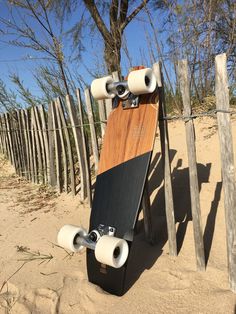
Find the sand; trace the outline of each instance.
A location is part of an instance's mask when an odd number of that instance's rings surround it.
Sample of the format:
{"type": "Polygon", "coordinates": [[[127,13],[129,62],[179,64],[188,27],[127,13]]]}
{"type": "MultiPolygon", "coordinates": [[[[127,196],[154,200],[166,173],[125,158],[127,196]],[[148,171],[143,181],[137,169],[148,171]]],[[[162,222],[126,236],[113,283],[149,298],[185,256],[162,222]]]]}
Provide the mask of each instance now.
{"type": "MultiPolygon", "coordinates": [[[[10,164],[1,157],[0,162],[0,285],[0,313],[40,313],[44,314],[51,313],[69,314],[76,313],[229,313],[236,313],[236,295],[231,292],[228,283],[223,194],[221,181],[220,158],[216,120],[209,118],[195,120],[197,156],[203,229],[207,255],[207,271],[196,271],[196,263],[193,234],[193,227],[191,219],[184,123],[180,121],[169,123],[172,172],[178,246],[178,257],[170,257],[166,232],[164,202],[163,177],[160,156],[159,135],[157,137],[150,175],[150,188],[155,229],[156,245],[152,246],[146,243],[141,219],[137,232],[137,263],[139,267],[139,277],[129,291],[122,297],[113,296],[87,281],[85,251],[78,254],[70,254],[56,245],[56,233],[63,224],[70,223],[80,225],[87,229],[90,210],[86,203],[79,202],[79,197],[63,194],[59,196],[49,189],[29,183],[16,176],[10,164]]],[[[236,119],[233,120],[234,147],[236,151],[236,119]]]]}

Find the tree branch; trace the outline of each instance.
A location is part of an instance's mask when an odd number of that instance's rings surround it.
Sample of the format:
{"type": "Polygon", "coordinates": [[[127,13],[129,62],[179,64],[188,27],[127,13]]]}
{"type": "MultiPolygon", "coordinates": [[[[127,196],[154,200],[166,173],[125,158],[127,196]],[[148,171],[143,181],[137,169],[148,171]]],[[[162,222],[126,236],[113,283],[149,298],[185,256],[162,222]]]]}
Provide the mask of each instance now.
{"type": "Polygon", "coordinates": [[[120,13],[119,22],[121,26],[125,21],[127,16],[128,8],[128,0],[122,0],[120,6],[120,13]]]}
{"type": "Polygon", "coordinates": [[[30,4],[29,0],[26,0],[26,1],[28,5],[28,9],[30,9],[32,13],[35,18],[46,31],[52,38],[53,36],[53,34],[51,32],[44,24],[39,18],[36,12],[35,11],[34,7],[30,4]]]}
{"type": "Polygon", "coordinates": [[[149,1],[150,0],[144,0],[126,19],[122,24],[121,26],[121,30],[122,32],[125,28],[134,17],[146,6],[149,1]]]}
{"type": "Polygon", "coordinates": [[[112,0],[110,7],[110,21],[114,21],[113,22],[117,21],[118,15],[118,7],[119,5],[118,0],[112,0]]]}
{"type": "Polygon", "coordinates": [[[97,27],[99,30],[102,36],[106,41],[110,41],[111,39],[111,35],[104,22],[102,19],[96,6],[94,0],[83,0],[86,6],[95,22],[97,27]]]}

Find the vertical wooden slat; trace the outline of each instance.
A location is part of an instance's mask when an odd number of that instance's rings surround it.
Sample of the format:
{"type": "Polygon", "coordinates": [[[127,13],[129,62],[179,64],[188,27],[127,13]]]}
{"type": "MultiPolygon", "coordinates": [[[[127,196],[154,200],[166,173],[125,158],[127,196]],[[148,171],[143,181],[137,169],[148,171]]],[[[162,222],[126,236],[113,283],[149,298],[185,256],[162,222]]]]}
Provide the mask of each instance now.
{"type": "Polygon", "coordinates": [[[151,208],[149,192],[148,183],[148,179],[145,184],[144,193],[143,192],[142,203],[143,212],[144,226],[146,238],[149,243],[154,244],[154,236],[152,222],[151,208]]]}
{"type": "Polygon", "coordinates": [[[230,114],[226,113],[229,109],[229,94],[227,72],[227,62],[226,53],[216,56],[215,60],[216,82],[215,80],[216,102],[216,106],[217,110],[225,112],[217,112],[217,119],[218,123],[220,147],[221,155],[222,173],[224,196],[226,231],[227,250],[228,262],[229,281],[231,290],[236,293],[236,188],[235,175],[234,154],[233,147],[232,130],[230,118],[230,114]]]}
{"type": "Polygon", "coordinates": [[[3,131],[2,124],[1,119],[2,121],[1,113],[0,116],[0,150],[1,154],[4,154],[4,150],[3,139],[3,131]]]}
{"type": "Polygon", "coordinates": [[[15,155],[13,149],[12,133],[11,132],[9,118],[9,113],[5,113],[4,115],[5,119],[7,134],[9,144],[10,154],[10,160],[15,169],[16,169],[16,164],[15,155]]]}
{"type": "Polygon", "coordinates": [[[16,112],[15,112],[11,114],[11,128],[13,132],[14,144],[14,149],[16,154],[17,164],[18,169],[17,170],[18,175],[22,176],[22,164],[23,164],[21,152],[21,146],[19,136],[19,128],[17,116],[16,112]]]}
{"type": "Polygon", "coordinates": [[[38,115],[38,111],[37,111],[36,107],[32,107],[34,108],[34,123],[35,127],[36,143],[37,152],[39,168],[39,181],[42,183],[46,182],[44,180],[44,154],[40,136],[41,134],[41,126],[39,122],[39,119],[37,119],[38,115]]]}
{"type": "Polygon", "coordinates": [[[177,252],[176,231],[175,224],[174,207],[172,186],[171,171],[170,159],[169,152],[169,145],[168,126],[167,121],[162,119],[166,115],[166,111],[164,90],[164,86],[163,77],[161,69],[161,64],[158,62],[153,65],[153,69],[155,77],[157,82],[157,86],[159,94],[159,102],[160,106],[159,115],[159,125],[161,142],[162,158],[163,165],[164,169],[164,185],[165,201],[165,205],[167,224],[168,239],[169,249],[169,254],[173,256],[177,256],[177,252]]]}
{"type": "Polygon", "coordinates": [[[90,128],[91,137],[93,156],[94,156],[95,172],[97,172],[98,168],[99,159],[99,155],[97,139],[95,126],[93,113],[91,100],[90,93],[89,89],[85,89],[85,101],[87,109],[88,116],[90,128]]]}
{"type": "Polygon", "coordinates": [[[34,165],[33,150],[33,146],[32,135],[30,121],[30,114],[28,110],[24,110],[25,115],[26,131],[28,141],[29,159],[29,170],[30,168],[29,175],[32,182],[35,182],[35,170],[34,165]]]}
{"type": "Polygon", "coordinates": [[[22,159],[22,175],[26,177],[27,172],[26,161],[27,163],[26,150],[26,144],[24,138],[24,134],[22,122],[21,117],[21,111],[19,110],[17,110],[16,115],[17,113],[17,117],[18,123],[19,131],[20,147],[22,159]]]}
{"type": "Polygon", "coordinates": [[[13,165],[13,158],[11,150],[10,141],[8,131],[6,116],[6,114],[3,114],[3,120],[5,128],[6,136],[6,141],[8,152],[9,159],[12,165],[13,165]]]}
{"type": "Polygon", "coordinates": [[[34,168],[33,175],[33,182],[35,183],[39,183],[38,166],[37,152],[36,141],[35,127],[34,118],[34,112],[33,108],[31,108],[29,116],[30,118],[30,130],[32,142],[32,146],[33,164],[33,170],[34,168]]]}
{"type": "Polygon", "coordinates": [[[4,131],[5,135],[4,136],[5,145],[7,154],[7,157],[10,161],[11,163],[11,155],[10,146],[9,142],[7,129],[5,116],[3,113],[2,118],[2,124],[4,131]]]}
{"type": "Polygon", "coordinates": [[[71,187],[72,195],[74,196],[76,193],[75,172],[74,174],[74,163],[73,159],[71,143],[69,133],[68,128],[65,117],[62,105],[60,98],[59,97],[59,101],[57,104],[57,108],[58,108],[62,124],[63,130],[64,128],[64,133],[66,141],[68,158],[69,164],[69,170],[71,183],[71,187]]]}
{"type": "Polygon", "coordinates": [[[26,111],[22,110],[20,112],[21,123],[22,129],[22,134],[24,138],[25,148],[25,164],[26,178],[29,180],[31,178],[30,169],[30,160],[29,143],[27,133],[26,123],[25,116],[25,112],[26,111]]]}
{"type": "Polygon", "coordinates": [[[106,123],[106,116],[104,104],[104,100],[99,100],[98,103],[99,116],[100,120],[101,133],[102,139],[105,133],[106,123]]]}
{"type": "Polygon", "coordinates": [[[6,152],[5,141],[5,133],[4,126],[2,122],[2,115],[0,115],[0,129],[1,145],[1,150],[2,154],[6,156],[6,152]]]}
{"type": "Polygon", "coordinates": [[[45,183],[47,182],[47,169],[46,160],[44,143],[43,136],[42,125],[40,120],[39,115],[38,107],[35,106],[34,108],[35,122],[37,131],[39,146],[39,151],[41,156],[42,168],[41,172],[42,182],[45,183]]]}
{"type": "Polygon", "coordinates": [[[23,169],[24,158],[23,157],[22,147],[20,135],[20,127],[18,118],[17,111],[15,111],[12,118],[13,122],[14,133],[15,133],[16,148],[15,148],[17,152],[18,158],[19,171],[19,175],[22,176],[24,172],[23,169]]]}
{"type": "Polygon", "coordinates": [[[84,121],[83,114],[81,97],[79,88],[76,90],[78,105],[79,113],[81,128],[81,132],[83,148],[84,157],[85,163],[86,179],[86,183],[88,202],[91,209],[92,204],[92,200],[91,183],[91,178],[89,157],[89,152],[88,141],[87,141],[85,132],[84,127],[84,121]]]}
{"type": "Polygon", "coordinates": [[[59,108],[58,108],[60,101],[60,100],[58,97],[55,101],[55,105],[57,121],[58,128],[60,140],[62,151],[63,164],[64,182],[64,188],[67,193],[68,191],[68,165],[66,152],[64,139],[63,135],[62,124],[59,112],[59,108]]]}
{"type": "Polygon", "coordinates": [[[58,126],[56,116],[55,104],[53,101],[51,105],[52,113],[52,122],[54,138],[55,148],[55,155],[56,173],[56,179],[58,191],[60,193],[62,192],[61,179],[61,160],[60,156],[61,151],[58,136],[58,126]]]}
{"type": "Polygon", "coordinates": [[[84,161],[83,145],[82,142],[81,130],[79,126],[80,124],[77,117],[75,108],[73,100],[71,96],[67,95],[66,98],[66,103],[70,119],[73,135],[74,135],[76,150],[78,158],[80,174],[80,183],[81,189],[80,194],[82,202],[85,199],[87,195],[86,182],[85,159],[84,161]]]}
{"type": "MultiPolygon", "coordinates": [[[[196,155],[195,138],[194,125],[192,119],[185,119],[186,137],[188,155],[189,167],[190,187],[191,203],[193,223],[195,245],[197,268],[199,270],[205,270],[205,258],[203,238],[202,234],[201,217],[198,180],[197,171],[196,155]]],[[[178,62],[178,73],[180,84],[180,88],[182,96],[183,102],[184,112],[184,116],[191,116],[190,90],[187,60],[183,60],[178,62]]]]}
{"type": "Polygon", "coordinates": [[[105,99],[105,108],[106,114],[106,118],[107,120],[112,110],[112,99],[105,99]]]}
{"type": "Polygon", "coordinates": [[[35,107],[32,107],[31,111],[31,115],[34,128],[35,141],[36,155],[38,166],[38,181],[39,183],[44,182],[43,179],[43,158],[42,151],[40,143],[39,132],[40,132],[39,127],[37,123],[36,116],[35,107]]]}
{"type": "Polygon", "coordinates": [[[42,131],[44,147],[46,168],[46,173],[47,177],[46,182],[50,183],[50,164],[49,149],[48,132],[46,122],[45,113],[43,105],[41,105],[39,106],[39,110],[42,126],[42,131]]]}
{"type": "Polygon", "coordinates": [[[55,165],[55,148],[54,133],[53,129],[52,110],[52,103],[50,103],[48,107],[48,130],[49,148],[49,161],[50,159],[49,165],[49,169],[50,179],[49,181],[51,186],[54,187],[56,186],[57,182],[56,178],[55,165]]]}

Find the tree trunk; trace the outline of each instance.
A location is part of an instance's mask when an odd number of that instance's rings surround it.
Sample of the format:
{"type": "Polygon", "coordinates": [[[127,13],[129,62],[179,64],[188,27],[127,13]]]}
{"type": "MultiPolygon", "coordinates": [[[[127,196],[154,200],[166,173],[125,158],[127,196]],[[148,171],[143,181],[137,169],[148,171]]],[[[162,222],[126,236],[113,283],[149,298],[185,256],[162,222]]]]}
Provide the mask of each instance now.
{"type": "Polygon", "coordinates": [[[121,66],[120,68],[121,54],[120,52],[121,48],[121,37],[119,38],[116,37],[114,41],[105,42],[104,55],[105,61],[107,68],[109,74],[116,71],[121,75],[121,66]]]}

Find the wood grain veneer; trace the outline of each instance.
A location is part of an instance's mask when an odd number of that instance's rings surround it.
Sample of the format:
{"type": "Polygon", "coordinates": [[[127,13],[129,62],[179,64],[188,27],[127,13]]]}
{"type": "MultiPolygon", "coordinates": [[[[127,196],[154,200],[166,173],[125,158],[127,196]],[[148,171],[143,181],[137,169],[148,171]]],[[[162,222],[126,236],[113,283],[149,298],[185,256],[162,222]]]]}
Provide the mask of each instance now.
{"type": "Polygon", "coordinates": [[[118,107],[112,111],[109,117],[101,151],[98,173],[98,175],[122,163],[152,150],[156,131],[156,127],[158,116],[158,98],[156,93],[149,95],[144,95],[140,97],[140,103],[139,108],[131,109],[122,109],[122,102],[119,103],[118,107]]]}

